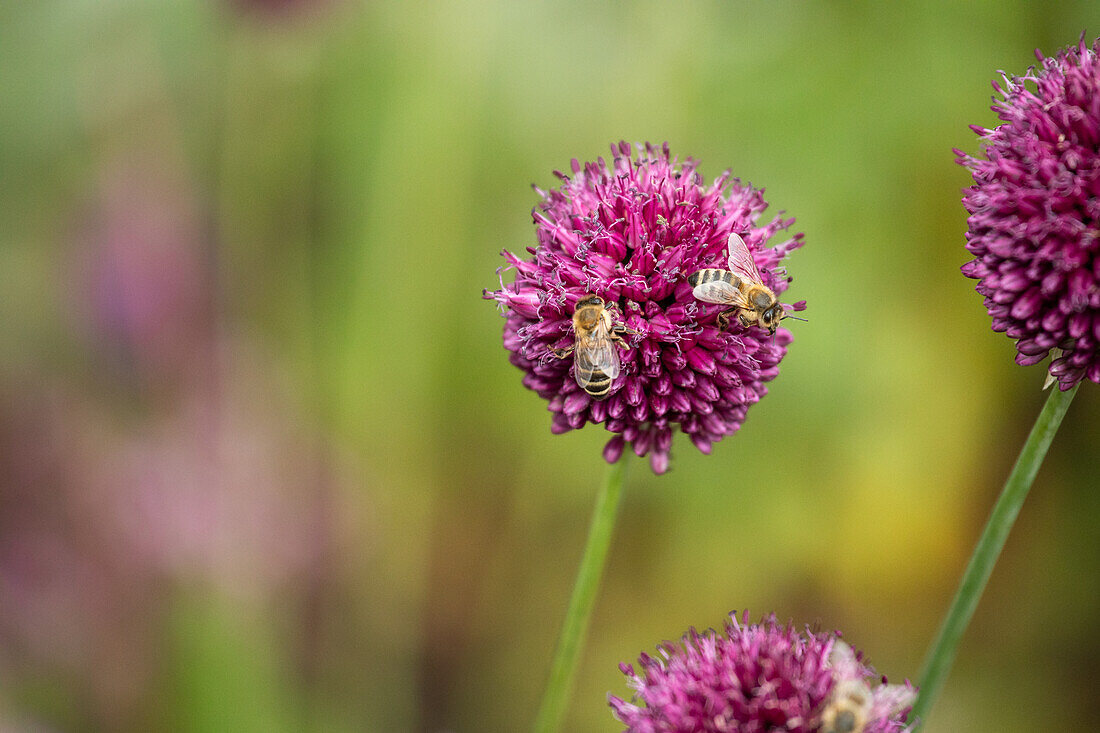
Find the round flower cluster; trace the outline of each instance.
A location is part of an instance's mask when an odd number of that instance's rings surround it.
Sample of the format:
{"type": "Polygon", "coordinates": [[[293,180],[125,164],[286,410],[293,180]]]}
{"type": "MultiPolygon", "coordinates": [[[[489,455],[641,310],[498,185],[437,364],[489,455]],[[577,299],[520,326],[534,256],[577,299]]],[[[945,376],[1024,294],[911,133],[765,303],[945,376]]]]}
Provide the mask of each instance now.
{"type": "Polygon", "coordinates": [[[721,325],[717,318],[726,308],[696,301],[687,277],[703,268],[726,268],[728,238],[732,232],[743,237],[765,284],[779,296],[789,283],[778,266],[785,255],[802,244],[800,233],[777,243],[777,233],[794,223],[778,216],[760,225],[757,221],[767,206],[760,191],[725,174],[706,186],[692,159],[677,162],[667,147],[639,146],[633,158],[627,142],[612,146],[613,162],[572,163],[572,175],[554,172],[563,184],[554,191],[535,190],[544,198],[533,212],[538,240],[526,259],[506,251],[502,255],[516,272],[514,281],[484,295],[497,301],[505,312],[504,342],[512,363],[525,372],[523,383],[549,402],[553,432],[560,433],[601,422],[613,434],[603,453],[610,463],[619,458],[627,442],[639,456],[648,454],[655,473],[667,471],[673,427],[678,426],[704,454],[713,444],[738,430],[749,407],[767,393],[765,383],[774,379],[792,336],[784,328],[771,335],[760,326],[721,325]],[[576,340],[572,319],[578,302],[592,294],[602,299],[617,331],[613,347],[621,367],[605,395],[595,398],[578,384],[572,359],[559,358],[576,340]]]}
{"type": "Polygon", "coordinates": [[[1054,58],[1039,57],[1040,65],[1021,77],[1004,77],[1004,86],[993,85],[1005,97],[992,107],[1003,123],[992,129],[972,127],[982,138],[982,155],[971,156],[956,150],[957,161],[971,170],[975,184],[964,192],[963,203],[970,214],[966,248],[976,257],[961,268],[965,276],[979,280],[976,290],[984,296],[994,331],[1003,332],[1017,342],[1017,364],[1037,364],[1055,349],[1049,372],[1066,391],[1085,378],[1100,384],[1100,75],[1099,40],[1089,48],[1082,37],[1077,47],[1062,51],[1054,58]]]}
{"type": "Polygon", "coordinates": [[[781,730],[797,733],[856,731],[863,733],[900,733],[907,729],[907,715],[917,693],[911,685],[888,685],[835,633],[800,632],[776,622],[774,615],[750,626],[747,611],[740,620],[732,613],[723,634],[711,631],[700,634],[692,628],[679,644],[668,642],[658,647],[660,659],[643,653],[639,658],[640,674],[628,663],[619,666],[636,692],[633,703],[609,694],[609,702],[617,719],[627,726],[626,733],[752,733],[781,730]]]}

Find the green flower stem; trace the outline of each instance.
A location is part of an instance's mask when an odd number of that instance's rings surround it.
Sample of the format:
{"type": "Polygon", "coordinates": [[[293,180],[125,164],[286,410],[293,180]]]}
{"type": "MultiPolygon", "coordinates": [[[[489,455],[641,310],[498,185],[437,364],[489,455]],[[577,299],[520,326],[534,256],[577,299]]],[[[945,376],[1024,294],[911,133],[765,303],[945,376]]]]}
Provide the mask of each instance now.
{"type": "Polygon", "coordinates": [[[534,727],[535,733],[555,733],[559,731],[566,711],[572,685],[609,548],[622,492],[627,456],[622,456],[619,461],[609,466],[605,482],[597,497],[591,521],[588,537],[551,669],[549,680],[534,727]]]}
{"type": "Polygon", "coordinates": [[[974,551],[955,597],[926,659],[920,678],[920,691],[912,715],[922,723],[937,698],[955,658],[959,642],[973,615],[988,580],[1040,466],[1064,416],[1077,390],[1076,386],[1064,393],[1054,387],[1025,443],[974,551]]]}

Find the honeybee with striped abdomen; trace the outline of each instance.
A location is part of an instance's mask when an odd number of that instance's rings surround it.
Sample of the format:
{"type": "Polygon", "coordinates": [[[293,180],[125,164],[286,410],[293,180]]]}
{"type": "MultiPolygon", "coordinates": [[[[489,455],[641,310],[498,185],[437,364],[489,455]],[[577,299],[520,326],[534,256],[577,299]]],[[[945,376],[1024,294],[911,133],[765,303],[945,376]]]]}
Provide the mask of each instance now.
{"type": "MultiPolygon", "coordinates": [[[[740,324],[745,327],[759,324],[773,334],[786,314],[773,291],[763,283],[761,274],[744,240],[737,233],[731,233],[728,240],[728,270],[713,268],[699,270],[687,278],[692,287],[694,297],[705,302],[733,306],[740,324]]],[[[718,316],[723,327],[728,323],[729,313],[718,316]]]]}
{"type": "Polygon", "coordinates": [[[574,375],[578,385],[596,400],[604,399],[620,370],[620,362],[616,345],[622,341],[621,334],[630,331],[624,326],[615,324],[610,311],[606,307],[603,299],[593,294],[587,294],[577,301],[573,317],[574,345],[565,349],[556,349],[553,353],[559,358],[564,358],[572,352],[574,357],[574,375]]]}

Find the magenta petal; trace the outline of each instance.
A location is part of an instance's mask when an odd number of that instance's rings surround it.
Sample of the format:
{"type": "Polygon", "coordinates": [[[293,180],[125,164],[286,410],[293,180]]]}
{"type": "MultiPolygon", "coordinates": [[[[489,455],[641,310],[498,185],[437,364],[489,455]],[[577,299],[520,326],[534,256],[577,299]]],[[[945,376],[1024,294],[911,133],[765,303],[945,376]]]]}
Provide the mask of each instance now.
{"type": "Polygon", "coordinates": [[[562,410],[567,415],[573,415],[582,411],[589,403],[591,398],[586,393],[578,391],[568,395],[565,399],[562,410]]]}
{"type": "Polygon", "coordinates": [[[618,461],[622,454],[625,444],[621,435],[616,435],[608,441],[603,450],[603,457],[609,463],[614,463],[618,461]]]}

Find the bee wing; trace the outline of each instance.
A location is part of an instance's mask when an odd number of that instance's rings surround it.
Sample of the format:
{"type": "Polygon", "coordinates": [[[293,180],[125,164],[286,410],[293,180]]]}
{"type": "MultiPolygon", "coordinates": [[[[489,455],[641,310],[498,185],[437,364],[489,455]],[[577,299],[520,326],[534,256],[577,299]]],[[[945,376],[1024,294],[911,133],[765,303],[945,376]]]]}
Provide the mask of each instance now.
{"type": "Polygon", "coordinates": [[[730,305],[743,308],[750,306],[738,288],[731,284],[720,280],[697,284],[692,291],[694,298],[705,302],[723,305],[730,305]]]}
{"type": "Polygon", "coordinates": [[[894,684],[881,684],[872,691],[871,718],[886,718],[897,714],[914,704],[917,696],[916,692],[910,685],[894,684]]]}
{"type": "Polygon", "coordinates": [[[856,678],[861,677],[862,671],[861,666],[850,646],[838,638],[834,643],[828,658],[829,666],[836,671],[838,678],[856,678]]]}
{"type": "Polygon", "coordinates": [[[590,337],[579,340],[574,352],[575,368],[575,374],[577,382],[582,388],[587,386],[591,381],[591,377],[597,373],[601,373],[613,380],[619,375],[620,363],[617,351],[613,342],[604,334],[597,334],[590,337]]]}
{"type": "Polygon", "coordinates": [[[731,233],[728,242],[728,269],[743,280],[758,283],[762,282],[761,274],[744,240],[737,233],[731,233]]]}

